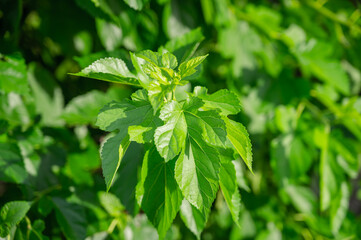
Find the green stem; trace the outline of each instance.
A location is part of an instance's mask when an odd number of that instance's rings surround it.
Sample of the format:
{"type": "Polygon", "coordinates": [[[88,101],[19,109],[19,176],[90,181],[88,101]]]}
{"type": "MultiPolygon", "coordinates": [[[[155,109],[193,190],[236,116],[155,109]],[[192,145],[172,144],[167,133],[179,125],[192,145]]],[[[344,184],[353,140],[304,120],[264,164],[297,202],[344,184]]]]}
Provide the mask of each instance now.
{"type": "Polygon", "coordinates": [[[361,27],[355,24],[351,21],[347,19],[347,20],[339,18],[335,13],[324,7],[323,7],[321,3],[317,1],[305,0],[307,1],[305,1],[307,5],[317,11],[321,14],[330,19],[334,21],[357,31],[357,32],[361,34],[361,27]]]}
{"type": "Polygon", "coordinates": [[[38,192],[35,193],[36,197],[35,198],[32,202],[34,203],[38,201],[44,196],[55,190],[58,190],[62,188],[61,185],[55,185],[53,186],[52,186],[42,191],[38,192]]]}
{"type": "Polygon", "coordinates": [[[113,219],[113,220],[109,226],[107,230],[107,231],[110,235],[114,230],[115,226],[118,224],[118,220],[117,219],[113,219]]]}

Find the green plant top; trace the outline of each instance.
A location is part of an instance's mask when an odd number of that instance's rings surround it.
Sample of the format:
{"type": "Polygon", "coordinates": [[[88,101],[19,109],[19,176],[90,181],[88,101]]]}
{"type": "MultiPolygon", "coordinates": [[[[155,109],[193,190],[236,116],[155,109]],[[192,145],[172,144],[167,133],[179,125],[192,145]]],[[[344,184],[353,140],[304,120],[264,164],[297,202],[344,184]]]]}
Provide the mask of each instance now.
{"type": "Polygon", "coordinates": [[[229,115],[234,115],[240,112],[241,106],[239,99],[235,94],[227,90],[221,90],[212,94],[207,94],[207,89],[203,87],[195,87],[193,92],[188,92],[178,87],[186,84],[196,73],[197,69],[207,56],[199,56],[183,62],[178,66],[177,58],[169,52],[160,53],[147,50],[137,53],[129,53],[136,73],[132,73],[121,59],[113,58],[107,58],[98,60],[75,75],[107,81],[141,87],[131,97],[120,102],[113,101],[104,106],[97,117],[96,125],[101,129],[113,133],[104,143],[101,149],[102,169],[108,191],[111,186],[122,159],[131,141],[143,144],[146,152],[144,158],[141,171],[141,175],[136,188],[136,196],[138,203],[158,231],[160,238],[164,238],[177,213],[181,209],[182,218],[187,219],[187,214],[197,215],[198,223],[187,223],[196,225],[206,221],[211,207],[220,185],[226,201],[232,214],[233,219],[237,224],[240,207],[240,197],[237,186],[235,169],[232,160],[236,159],[239,154],[252,172],[252,159],[251,144],[247,131],[243,125],[228,118],[229,115]]]}

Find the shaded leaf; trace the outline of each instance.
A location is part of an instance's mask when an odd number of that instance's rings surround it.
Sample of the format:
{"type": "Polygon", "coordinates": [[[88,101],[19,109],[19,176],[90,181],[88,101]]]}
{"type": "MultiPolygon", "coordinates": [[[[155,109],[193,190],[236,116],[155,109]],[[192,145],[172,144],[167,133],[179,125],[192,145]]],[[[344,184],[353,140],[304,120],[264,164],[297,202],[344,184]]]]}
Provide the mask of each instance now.
{"type": "Polygon", "coordinates": [[[86,233],[86,221],[84,209],[78,205],[68,203],[63,199],[57,197],[53,197],[52,200],[54,204],[55,208],[55,212],[57,221],[61,228],[65,236],[69,239],[78,239],[80,240],[85,239],[86,233]]]}
{"type": "Polygon", "coordinates": [[[191,205],[188,201],[184,199],[180,208],[180,215],[183,221],[189,230],[199,239],[204,228],[205,228],[208,217],[209,212],[205,215],[201,213],[198,209],[191,205]]]}
{"type": "Polygon", "coordinates": [[[226,201],[232,216],[234,222],[238,225],[239,225],[239,217],[241,205],[241,199],[240,194],[238,190],[236,172],[235,167],[232,161],[223,161],[221,164],[219,175],[219,180],[220,186],[222,190],[223,195],[226,201]]]}
{"type": "Polygon", "coordinates": [[[146,152],[143,162],[141,177],[141,179],[137,187],[137,198],[142,208],[147,215],[149,219],[157,229],[161,240],[163,238],[170,227],[179,210],[183,197],[181,192],[174,177],[175,159],[166,163],[160,156],[155,147],[154,147],[146,152]]]}

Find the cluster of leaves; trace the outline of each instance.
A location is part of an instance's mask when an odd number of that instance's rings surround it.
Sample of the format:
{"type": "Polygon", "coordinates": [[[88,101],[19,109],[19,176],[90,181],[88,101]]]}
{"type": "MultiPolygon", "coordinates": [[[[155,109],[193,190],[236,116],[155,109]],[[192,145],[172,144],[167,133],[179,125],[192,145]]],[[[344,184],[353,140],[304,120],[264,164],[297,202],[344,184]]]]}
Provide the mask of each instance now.
{"type": "MultiPolygon", "coordinates": [[[[245,125],[252,141],[254,158],[253,175],[239,159],[232,160],[237,182],[218,179],[220,187],[206,221],[198,208],[185,198],[180,205],[180,211],[166,235],[166,239],[195,239],[194,232],[200,239],[361,239],[360,224],[361,206],[360,202],[361,108],[360,92],[361,86],[360,36],[361,30],[360,5],[358,1],[290,0],[271,1],[265,0],[198,0],[66,0],[49,2],[42,0],[2,0],[0,4],[0,210],[0,236],[10,233],[10,239],[133,239],[157,239],[159,235],[147,218],[146,196],[139,197],[150,186],[138,187],[149,178],[144,169],[152,168],[151,162],[143,168],[143,159],[157,153],[165,161],[157,148],[154,136],[157,128],[170,124],[167,118],[162,119],[161,110],[175,98],[180,109],[187,107],[187,99],[197,98],[203,105],[194,112],[216,111],[228,128],[224,118],[228,113],[207,106],[207,96],[213,100],[218,90],[226,88],[238,96],[237,102],[242,102],[242,111],[230,118],[245,125]],[[107,136],[95,125],[100,108],[113,100],[117,101],[112,107],[125,106],[129,109],[146,103],[156,121],[150,125],[137,118],[137,124],[126,127],[127,133],[115,129],[107,136]],[[165,70],[162,60],[154,60],[158,69],[137,54],[128,55],[129,51],[140,53],[143,49],[151,49],[161,53],[172,52],[179,63],[187,62],[191,56],[209,55],[193,75],[176,80],[180,85],[164,84],[180,72],[165,70]],[[98,149],[103,142],[117,144],[121,133],[129,137],[129,146],[121,145],[125,153],[116,173],[110,190],[106,194],[98,149]],[[96,60],[110,57],[123,59],[130,72],[121,70],[121,76],[112,73],[113,67],[107,68],[108,74],[94,74],[90,68],[78,75],[106,78],[112,82],[93,81],[87,78],[67,75],[85,69],[96,60]],[[227,196],[222,185],[225,181],[240,193],[243,202],[239,208],[238,224],[233,224],[235,210],[229,211],[227,196]],[[147,86],[150,73],[159,85],[147,86]],[[205,86],[212,95],[205,95],[205,89],[193,86],[205,86]],[[131,96],[140,86],[147,89],[139,92],[131,96]]],[[[223,157],[231,158],[232,151],[223,151],[219,146],[209,143],[210,139],[200,131],[204,144],[221,154],[218,178],[222,176],[223,157]]],[[[187,151],[184,144],[175,159],[168,160],[167,164],[174,163],[187,151]]],[[[124,64],[109,59],[109,66],[122,68],[124,64]]],[[[118,111],[122,119],[119,124],[129,124],[124,121],[126,113],[118,111]]],[[[109,186],[114,172],[110,172],[107,177],[109,186]]],[[[114,154],[115,163],[120,157],[114,154]]],[[[217,93],[226,94],[226,89],[217,93]]]]}
{"type": "MultiPolygon", "coordinates": [[[[111,102],[102,108],[97,118],[96,124],[100,129],[111,132],[115,131],[114,136],[110,137],[104,142],[101,152],[103,173],[108,191],[113,182],[122,159],[131,141],[145,145],[145,155],[142,166],[140,180],[136,188],[136,198],[140,206],[157,229],[160,238],[164,238],[179,210],[188,206],[193,210],[183,213],[185,224],[192,229],[191,223],[196,221],[198,225],[204,226],[220,185],[225,199],[232,214],[234,220],[237,224],[240,208],[240,197],[237,186],[235,168],[232,162],[235,154],[239,154],[252,171],[252,159],[251,144],[248,134],[243,125],[228,118],[227,115],[234,115],[240,112],[241,106],[238,97],[228,90],[221,90],[209,95],[205,87],[196,87],[192,94],[176,88],[187,84],[187,79],[191,78],[196,72],[196,68],[203,62],[206,56],[200,56],[184,61],[178,67],[178,60],[174,55],[168,52],[161,53],[147,50],[135,54],[131,53],[132,63],[137,71],[135,75],[130,72],[122,59],[113,58],[99,59],[75,75],[102,80],[143,87],[131,95],[131,100],[127,99],[120,102],[111,102]],[[188,216],[190,214],[200,216],[195,219],[188,216]]],[[[200,234],[201,229],[197,226],[196,235],[200,234]]]]}

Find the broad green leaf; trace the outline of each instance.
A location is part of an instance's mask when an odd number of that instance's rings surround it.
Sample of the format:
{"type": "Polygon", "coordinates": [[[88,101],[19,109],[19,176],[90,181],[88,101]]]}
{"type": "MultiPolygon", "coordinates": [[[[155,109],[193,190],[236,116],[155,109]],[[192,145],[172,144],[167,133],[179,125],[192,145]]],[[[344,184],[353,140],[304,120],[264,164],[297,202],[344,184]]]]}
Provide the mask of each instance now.
{"type": "Polygon", "coordinates": [[[226,124],[227,130],[227,136],[236,150],[238,152],[249,169],[252,173],[252,147],[247,130],[245,128],[242,124],[234,121],[227,118],[223,118],[226,124]]]}
{"type": "Polygon", "coordinates": [[[338,195],[334,200],[333,198],[334,203],[332,205],[330,213],[331,221],[331,226],[332,232],[333,232],[335,236],[339,231],[345,218],[349,208],[350,192],[347,182],[345,182],[345,181],[341,183],[340,190],[337,195],[338,195]]]}
{"type": "MultiPolygon", "coordinates": [[[[162,18],[163,31],[169,39],[173,39],[177,37],[181,36],[198,26],[196,23],[197,21],[198,9],[194,8],[194,4],[191,2],[177,1],[168,1],[164,8],[162,18]]],[[[165,1],[163,0],[157,0],[160,1],[165,1]]]]}
{"type": "Polygon", "coordinates": [[[241,106],[240,101],[236,95],[228,90],[224,89],[218,91],[212,94],[208,95],[206,89],[200,87],[196,87],[194,91],[197,95],[197,96],[203,100],[205,109],[206,108],[215,109],[219,109],[223,115],[236,114],[240,112],[241,110],[241,106]]]}
{"type": "Polygon", "coordinates": [[[81,148],[85,148],[80,152],[72,152],[67,155],[68,160],[64,167],[64,171],[76,184],[83,185],[94,186],[94,181],[92,175],[92,171],[99,168],[101,164],[98,147],[87,131],[86,125],[81,127],[76,127],[75,131],[80,141],[81,148]],[[81,139],[83,133],[85,136],[81,139]]]}
{"type": "Polygon", "coordinates": [[[128,130],[130,138],[130,141],[134,141],[138,143],[143,143],[150,142],[153,140],[154,132],[154,130],[152,135],[152,127],[147,127],[138,125],[134,125],[129,127],[128,130]]]}
{"type": "Polygon", "coordinates": [[[332,45],[326,42],[319,41],[315,39],[311,39],[307,43],[299,45],[295,50],[296,56],[301,64],[301,68],[306,75],[310,75],[310,73],[321,80],[329,84],[335,88],[341,93],[348,95],[350,92],[350,80],[347,75],[340,62],[333,60],[331,56],[334,56],[332,45]]]}
{"type": "Polygon", "coordinates": [[[154,52],[150,50],[146,50],[139,52],[135,54],[138,57],[143,59],[150,64],[154,66],[160,67],[164,66],[162,64],[162,54],[158,52],[154,52]]]}
{"type": "Polygon", "coordinates": [[[271,165],[276,176],[279,182],[279,185],[282,186],[287,183],[291,178],[291,181],[304,177],[311,166],[313,162],[313,150],[307,147],[300,137],[291,133],[283,134],[272,140],[271,145],[271,165]]]}
{"type": "Polygon", "coordinates": [[[96,90],[93,90],[83,95],[80,95],[74,98],[68,103],[63,112],[61,116],[65,120],[67,124],[73,125],[80,124],[90,124],[95,125],[97,115],[102,107],[111,100],[106,94],[96,90]]]}
{"type": "Polygon", "coordinates": [[[239,225],[239,217],[241,205],[241,198],[240,194],[238,190],[236,172],[235,167],[232,161],[223,161],[221,164],[219,175],[219,181],[222,192],[231,213],[233,219],[236,224],[239,225]]]}
{"type": "Polygon", "coordinates": [[[232,61],[229,65],[227,62],[227,66],[231,71],[232,75],[237,78],[242,76],[243,78],[246,69],[252,70],[256,68],[257,66],[256,52],[260,52],[264,51],[264,48],[261,37],[256,31],[247,21],[238,21],[231,24],[228,28],[224,28],[220,30],[218,36],[218,40],[219,50],[221,55],[226,58],[232,58],[232,61]]]}
{"type": "Polygon", "coordinates": [[[193,205],[203,213],[205,213],[211,206],[218,190],[219,185],[218,182],[218,176],[220,165],[220,160],[216,149],[208,145],[203,141],[202,130],[195,126],[189,125],[192,127],[188,127],[188,131],[185,146],[177,160],[175,171],[176,180],[185,198],[193,205]]]}
{"type": "Polygon", "coordinates": [[[27,79],[26,68],[25,60],[18,54],[14,54],[6,56],[0,54],[0,90],[4,91],[5,93],[14,92],[21,94],[26,94],[29,90],[27,79]]]}
{"type": "Polygon", "coordinates": [[[183,78],[188,77],[196,72],[196,67],[201,64],[208,55],[203,55],[205,56],[201,56],[193,58],[187,61],[180,64],[178,69],[180,77],[183,78]]]}
{"type": "Polygon", "coordinates": [[[141,179],[137,187],[137,193],[136,191],[137,198],[140,203],[141,207],[147,215],[149,219],[157,229],[161,240],[163,239],[167,231],[170,227],[179,210],[183,197],[181,192],[174,177],[175,158],[171,161],[165,162],[158,153],[155,146],[146,152],[143,162],[141,177],[141,179]]]}
{"type": "Polygon", "coordinates": [[[117,176],[112,189],[114,193],[120,200],[123,206],[125,206],[127,211],[130,215],[134,216],[138,213],[139,207],[137,203],[135,194],[136,190],[136,186],[139,181],[139,177],[144,154],[142,145],[132,142],[129,146],[128,150],[124,156],[121,162],[119,167],[117,176]]]}
{"type": "Polygon", "coordinates": [[[83,69],[81,72],[72,74],[72,75],[91,78],[106,81],[123,84],[136,86],[140,86],[139,82],[133,74],[129,70],[123,60],[109,57],[110,58],[104,58],[96,61],[89,66],[83,69]]]}
{"type": "Polygon", "coordinates": [[[186,132],[187,126],[183,110],[182,105],[175,101],[173,101],[166,104],[161,110],[160,118],[166,123],[162,126],[157,128],[154,135],[154,140],[158,151],[163,158],[167,161],[172,159],[179,154],[184,144],[186,137],[186,132]]]}
{"type": "Polygon", "coordinates": [[[127,240],[137,240],[142,239],[157,240],[159,239],[159,235],[158,235],[156,230],[148,220],[146,215],[144,214],[139,214],[132,219],[128,221],[128,223],[123,233],[124,235],[124,239],[127,240]]]}
{"type": "Polygon", "coordinates": [[[204,228],[205,228],[209,213],[205,214],[206,215],[203,214],[186,200],[184,199],[182,202],[180,209],[180,215],[183,221],[189,230],[199,239],[204,228]]]}
{"type": "Polygon", "coordinates": [[[58,85],[49,71],[48,71],[40,65],[35,63],[30,63],[28,71],[28,80],[34,97],[36,109],[37,113],[41,114],[41,120],[44,125],[49,126],[60,126],[64,124],[64,121],[60,117],[62,113],[64,104],[64,100],[62,90],[58,85]]]}
{"type": "Polygon", "coordinates": [[[342,93],[346,95],[350,93],[350,82],[348,77],[346,73],[343,69],[340,63],[341,62],[337,62],[318,60],[312,60],[310,64],[310,67],[314,75],[323,81],[333,86],[342,93]]]}
{"type": "Polygon", "coordinates": [[[231,144],[227,141],[227,136],[226,127],[224,122],[218,112],[213,110],[209,111],[198,111],[194,113],[189,111],[185,110],[185,116],[187,120],[188,127],[198,126],[202,131],[202,136],[204,140],[211,145],[226,148],[231,144]]]}
{"type": "Polygon", "coordinates": [[[291,202],[298,211],[302,213],[309,214],[315,214],[315,213],[317,209],[317,202],[315,194],[308,188],[306,187],[295,185],[288,185],[285,189],[288,195],[291,200],[291,202]]]}
{"type": "Polygon", "coordinates": [[[125,129],[121,130],[117,135],[106,140],[102,146],[100,152],[101,152],[102,166],[103,174],[106,184],[107,190],[108,192],[114,180],[117,171],[120,165],[120,163],[130,143],[129,138],[129,134],[128,136],[126,127],[125,129]]]}
{"type": "Polygon", "coordinates": [[[112,102],[108,104],[101,109],[99,114],[97,118],[96,124],[100,129],[108,131],[113,131],[117,129],[121,130],[128,127],[132,125],[138,125],[150,118],[153,118],[153,113],[151,105],[147,102],[143,100],[141,101],[137,101],[125,100],[121,102],[112,102]]]}
{"type": "Polygon", "coordinates": [[[98,196],[100,203],[107,212],[112,216],[116,218],[117,217],[121,216],[123,209],[124,211],[124,206],[122,206],[118,198],[114,195],[108,192],[98,192],[98,196]]]}
{"type": "Polygon", "coordinates": [[[168,103],[162,108],[160,117],[165,121],[165,125],[158,128],[155,133],[155,143],[160,154],[167,161],[179,154],[184,145],[186,135],[188,127],[196,127],[200,129],[202,133],[202,136],[207,143],[216,146],[226,147],[227,143],[227,135],[224,122],[216,111],[192,111],[191,108],[200,108],[195,104],[187,104],[191,107],[184,106],[174,101],[168,103]]]}
{"type": "MultiPolygon", "coordinates": [[[[1,208],[0,215],[1,219],[0,222],[0,228],[5,229],[10,229],[14,226],[18,224],[25,216],[26,214],[29,210],[31,206],[31,202],[21,201],[11,201],[13,202],[8,202],[1,208]]],[[[0,234],[0,237],[5,237],[10,233],[6,230],[0,234]]]]}
{"type": "Polygon", "coordinates": [[[84,209],[79,205],[71,204],[67,202],[62,198],[54,197],[52,200],[54,204],[55,208],[55,213],[57,221],[60,226],[62,231],[66,237],[66,238],[70,239],[81,240],[85,239],[86,235],[86,219],[84,209]]]}
{"type": "Polygon", "coordinates": [[[128,133],[130,137],[130,141],[134,141],[140,143],[149,143],[153,142],[154,138],[155,131],[158,127],[162,125],[163,123],[159,117],[158,114],[154,116],[150,116],[144,120],[141,124],[142,125],[133,125],[128,128],[128,133]]]}

